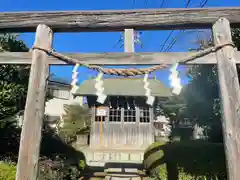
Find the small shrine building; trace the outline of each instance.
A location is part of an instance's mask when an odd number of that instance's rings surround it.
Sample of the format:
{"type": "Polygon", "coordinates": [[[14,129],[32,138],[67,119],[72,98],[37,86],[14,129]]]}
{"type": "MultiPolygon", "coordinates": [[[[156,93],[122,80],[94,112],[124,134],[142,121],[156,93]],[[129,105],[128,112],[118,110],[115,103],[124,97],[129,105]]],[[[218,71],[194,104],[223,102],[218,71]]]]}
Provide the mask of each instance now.
{"type": "Polygon", "coordinates": [[[85,96],[89,107],[92,110],[91,121],[90,148],[95,149],[144,149],[154,142],[154,129],[155,109],[157,104],[168,99],[172,94],[171,90],[161,82],[153,78],[148,80],[149,84],[149,88],[151,91],[151,95],[155,97],[154,105],[150,106],[146,103],[146,99],[143,78],[110,78],[106,79],[103,79],[104,94],[108,96],[103,104],[98,104],[97,99],[95,85],[96,81],[93,79],[87,80],[82,83],[74,95],[77,96],[85,96]]]}

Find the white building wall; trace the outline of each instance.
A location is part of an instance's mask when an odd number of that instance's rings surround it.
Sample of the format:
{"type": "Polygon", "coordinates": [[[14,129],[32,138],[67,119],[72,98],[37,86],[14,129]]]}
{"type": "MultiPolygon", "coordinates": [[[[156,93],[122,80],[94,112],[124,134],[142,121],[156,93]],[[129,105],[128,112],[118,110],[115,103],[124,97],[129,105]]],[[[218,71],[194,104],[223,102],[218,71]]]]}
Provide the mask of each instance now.
{"type": "Polygon", "coordinates": [[[83,97],[79,97],[73,98],[73,97],[69,91],[65,90],[58,90],[58,94],[54,93],[52,93],[57,95],[55,97],[46,102],[45,110],[45,114],[49,116],[58,116],[60,117],[63,113],[64,115],[64,105],[67,104],[80,104],[82,107],[83,103],[83,97]]]}
{"type": "MultiPolygon", "coordinates": [[[[45,107],[45,114],[49,117],[59,117],[59,119],[65,113],[64,109],[64,105],[67,104],[80,104],[82,107],[83,103],[83,97],[79,97],[73,98],[73,97],[70,91],[66,90],[53,90],[53,98],[46,102],[45,107]]],[[[17,121],[18,126],[22,126],[23,122],[23,115],[19,115],[21,116],[17,116],[18,122],[17,121]]]]}
{"type": "Polygon", "coordinates": [[[168,137],[171,132],[171,126],[168,124],[170,123],[168,118],[167,118],[164,116],[157,116],[155,121],[153,121],[157,124],[161,125],[162,127],[161,129],[157,128],[155,128],[155,136],[168,137]]]}

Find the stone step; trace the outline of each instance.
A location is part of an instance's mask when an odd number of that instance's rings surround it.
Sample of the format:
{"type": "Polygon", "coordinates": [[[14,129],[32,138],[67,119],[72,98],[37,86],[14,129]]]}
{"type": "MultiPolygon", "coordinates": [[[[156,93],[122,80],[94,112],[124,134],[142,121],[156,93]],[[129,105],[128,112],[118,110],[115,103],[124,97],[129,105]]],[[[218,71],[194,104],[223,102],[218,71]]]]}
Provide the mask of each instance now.
{"type": "Polygon", "coordinates": [[[118,175],[126,176],[128,175],[129,177],[129,174],[133,176],[137,176],[138,175],[142,176],[146,176],[146,174],[144,170],[135,170],[137,169],[131,170],[133,169],[129,170],[125,170],[127,171],[124,173],[120,171],[122,170],[118,169],[119,170],[113,169],[107,169],[109,170],[105,170],[104,172],[95,172],[92,174],[96,177],[104,177],[108,175],[113,175],[111,176],[118,175]]]}
{"type": "Polygon", "coordinates": [[[140,180],[144,178],[145,177],[146,177],[145,173],[143,171],[136,169],[127,168],[122,171],[122,169],[111,168],[111,169],[109,168],[105,176],[105,180],[123,179],[124,180],[140,180]]]}
{"type": "Polygon", "coordinates": [[[142,161],[106,161],[108,162],[104,161],[87,161],[87,165],[89,166],[96,167],[104,167],[109,163],[129,163],[142,164],[142,161]]]}
{"type": "Polygon", "coordinates": [[[95,161],[87,161],[87,165],[89,166],[96,167],[104,167],[106,163],[107,162],[95,161]]]}
{"type": "Polygon", "coordinates": [[[105,164],[99,164],[103,162],[90,162],[92,163],[90,168],[88,172],[92,171],[93,173],[94,171],[94,177],[98,177],[105,178],[105,180],[115,180],[119,179],[128,180],[138,180],[142,179],[146,177],[145,171],[144,171],[142,163],[130,163],[112,162],[105,162],[105,164]],[[98,167],[103,166],[100,168],[98,167]]]}
{"type": "Polygon", "coordinates": [[[138,174],[139,170],[136,168],[109,168],[104,171],[109,174],[114,173],[122,173],[120,172],[133,173],[138,174]]]}
{"type": "Polygon", "coordinates": [[[137,175],[133,175],[121,174],[116,174],[114,175],[107,175],[105,178],[105,180],[121,180],[119,179],[124,180],[141,180],[142,178],[141,177],[137,175]]]}

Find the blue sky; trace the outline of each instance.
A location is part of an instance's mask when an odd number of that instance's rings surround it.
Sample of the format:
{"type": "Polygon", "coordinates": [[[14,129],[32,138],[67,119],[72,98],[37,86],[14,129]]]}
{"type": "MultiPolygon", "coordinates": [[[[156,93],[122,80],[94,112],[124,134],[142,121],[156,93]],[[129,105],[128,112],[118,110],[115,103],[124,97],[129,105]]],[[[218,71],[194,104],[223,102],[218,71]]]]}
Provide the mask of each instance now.
{"type": "MultiPolygon", "coordinates": [[[[162,0],[1,0],[0,12],[21,11],[36,11],[59,10],[107,10],[134,9],[159,8],[162,0]]],[[[55,34],[53,48],[60,52],[96,53],[107,52],[123,52],[123,50],[117,42],[119,41],[121,34],[120,32],[102,33],[95,32],[93,33],[63,33],[55,34]]],[[[161,46],[165,41],[170,31],[144,31],[140,37],[143,47],[136,45],[136,52],[159,52],[161,46]]],[[[205,37],[205,33],[196,33],[188,31],[180,35],[175,45],[169,50],[175,52],[186,51],[190,48],[194,47],[194,41],[198,35],[205,37]]],[[[71,80],[72,66],[51,66],[51,73],[54,73],[57,77],[66,79],[67,80],[71,80]]],[[[240,0],[209,0],[205,7],[237,6],[240,6],[240,0]]],[[[185,6],[187,0],[167,0],[163,8],[181,8],[185,6]]],[[[96,72],[87,69],[83,67],[79,69],[79,82],[89,78],[92,75],[96,75],[96,72]]],[[[157,79],[161,80],[164,84],[169,85],[168,77],[169,73],[167,69],[153,73],[152,75],[157,76],[157,79]]],[[[24,33],[19,36],[30,48],[32,46],[34,39],[34,33],[24,33]]],[[[185,75],[186,69],[185,67],[180,67],[181,75],[181,79],[184,84],[188,81],[185,75]]],[[[202,0],[192,0],[189,7],[199,7],[199,5],[202,0]]],[[[179,31],[174,31],[174,32],[166,45],[171,42],[171,39],[177,35],[179,31]]]]}

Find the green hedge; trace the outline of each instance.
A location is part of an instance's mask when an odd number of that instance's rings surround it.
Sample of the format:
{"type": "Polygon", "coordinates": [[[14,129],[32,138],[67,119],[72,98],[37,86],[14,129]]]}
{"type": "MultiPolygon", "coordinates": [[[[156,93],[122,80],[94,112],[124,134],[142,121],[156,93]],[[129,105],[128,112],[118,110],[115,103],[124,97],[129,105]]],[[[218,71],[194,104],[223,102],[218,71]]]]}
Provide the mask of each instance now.
{"type": "Polygon", "coordinates": [[[186,174],[190,174],[196,176],[218,177],[220,179],[225,179],[226,175],[224,148],[223,144],[215,143],[211,143],[204,141],[188,141],[184,142],[180,142],[166,143],[157,142],[152,144],[145,152],[144,157],[144,165],[147,171],[152,175],[161,174],[166,174],[166,171],[173,176],[178,176],[180,170],[186,174]]]}
{"type": "Polygon", "coordinates": [[[16,166],[14,165],[2,162],[0,162],[0,180],[15,180],[16,170],[16,166]]]}

